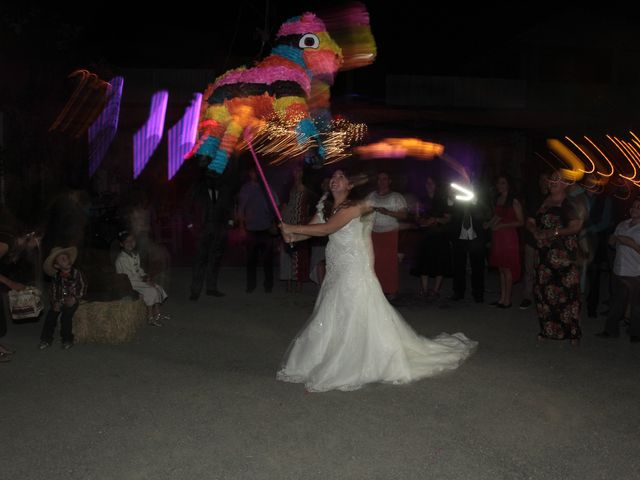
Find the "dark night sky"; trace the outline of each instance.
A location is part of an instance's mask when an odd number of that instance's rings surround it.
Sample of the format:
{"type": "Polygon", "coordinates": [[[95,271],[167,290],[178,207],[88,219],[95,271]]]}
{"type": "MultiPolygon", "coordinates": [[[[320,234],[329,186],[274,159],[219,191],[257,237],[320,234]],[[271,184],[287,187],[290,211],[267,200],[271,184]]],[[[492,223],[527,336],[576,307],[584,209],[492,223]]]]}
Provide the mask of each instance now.
{"type": "MultiPolygon", "coordinates": [[[[42,42],[50,29],[67,36],[72,31],[67,60],[89,64],[102,59],[113,65],[132,67],[185,68],[212,68],[219,70],[235,67],[237,60],[248,61],[258,58],[261,44],[258,31],[265,26],[265,16],[270,41],[281,22],[304,11],[317,11],[329,5],[345,3],[332,1],[240,0],[203,8],[203,3],[186,0],[162,6],[157,2],[143,7],[137,2],[103,2],[104,8],[92,10],[98,3],[80,7],[52,2],[34,14],[20,2],[4,3],[3,9],[11,19],[34,18],[25,28],[27,35],[33,35],[33,43],[42,42]]],[[[386,0],[366,3],[370,12],[372,27],[378,46],[378,68],[388,72],[401,73],[462,74],[469,59],[482,55],[500,45],[508,45],[519,33],[556,15],[571,10],[566,7],[545,8],[539,3],[529,7],[516,2],[498,7],[479,2],[463,7],[460,2],[425,3],[420,7],[403,7],[400,2],[386,0]]]]}
{"type": "MultiPolygon", "coordinates": [[[[16,114],[23,114],[22,124],[31,126],[38,120],[40,131],[45,131],[76,86],[66,76],[77,69],[86,68],[104,78],[111,78],[120,68],[179,69],[207,69],[219,74],[265,56],[271,50],[268,43],[261,54],[260,29],[267,27],[269,43],[284,20],[307,11],[319,12],[323,6],[345,3],[328,0],[235,0],[231,2],[194,2],[190,0],[175,1],[161,7],[157,1],[143,8],[134,0],[70,5],[51,1],[45,7],[34,8],[23,1],[7,0],[0,5],[0,72],[11,72],[0,77],[0,104],[8,103],[16,114]]],[[[598,48],[602,40],[604,70],[613,50],[607,50],[605,33],[585,29],[581,17],[599,18],[600,12],[557,4],[513,2],[499,6],[478,2],[465,5],[461,2],[412,2],[384,1],[366,2],[378,48],[378,56],[374,65],[338,76],[332,92],[332,101],[349,113],[362,105],[350,100],[357,96],[364,107],[360,115],[364,118],[385,102],[387,74],[405,74],[510,78],[522,78],[520,55],[524,36],[543,40],[553,30],[546,27],[554,23],[556,35],[549,48],[556,49],[554,41],[570,38],[578,31],[598,48]],[[565,35],[564,22],[568,17],[570,21],[565,35]]],[[[388,123],[401,128],[424,129],[425,121],[447,125],[511,126],[511,114],[515,125],[533,128],[563,128],[576,122],[570,114],[552,117],[555,123],[548,123],[543,113],[520,118],[521,112],[498,112],[493,117],[481,112],[454,112],[449,116],[426,116],[420,111],[412,116],[386,116],[394,108],[382,109],[376,120],[383,130],[388,123]]],[[[610,26],[621,19],[636,32],[637,19],[622,10],[602,14],[602,26],[610,26]]],[[[147,105],[142,103],[129,110],[128,127],[143,123],[147,105]]],[[[175,114],[181,116],[184,106],[177,103],[191,100],[189,90],[183,100],[172,92],[175,114]]],[[[567,81],[584,81],[582,69],[566,72],[567,81]]],[[[618,114],[614,109],[609,117],[598,112],[599,125],[618,114]]],[[[592,117],[584,114],[579,125],[592,125],[592,117]]],[[[640,44],[635,37],[629,44],[640,51],[640,44]]],[[[592,62],[591,50],[586,50],[587,64],[592,62]]],[[[604,74],[603,83],[611,80],[604,74]]],[[[554,77],[541,80],[559,80],[554,77]]],[[[563,61],[562,53],[556,57],[563,61]]]]}
{"type": "MultiPolygon", "coordinates": [[[[112,77],[120,68],[181,69],[207,69],[218,75],[229,69],[251,64],[268,54],[276,32],[284,20],[305,11],[321,13],[323,8],[345,4],[345,0],[239,0],[203,7],[203,2],[184,0],[166,4],[116,1],[80,6],[52,2],[37,9],[14,0],[0,5],[0,63],[6,57],[14,69],[24,71],[17,81],[36,76],[37,69],[61,80],[71,71],[85,68],[105,78],[112,77]],[[267,32],[263,49],[260,33],[264,28],[267,32]],[[28,64],[37,68],[23,68],[28,64]]],[[[575,55],[603,74],[584,75],[584,69],[561,68],[562,80],[590,82],[610,81],[611,50],[607,45],[609,32],[621,25],[621,31],[637,31],[638,18],[625,11],[601,6],[596,9],[556,2],[514,2],[497,6],[479,2],[463,5],[459,2],[417,3],[386,1],[366,1],[378,50],[377,60],[371,66],[338,76],[332,94],[335,100],[346,94],[378,102],[385,97],[387,74],[404,74],[502,78],[526,78],[523,55],[529,47],[523,43],[551,39],[550,48],[557,49],[555,42],[577,41],[577,49],[567,51],[567,56],[575,55]],[[584,51],[580,51],[580,42],[590,43],[584,51]]],[[[545,64],[542,68],[553,72],[541,80],[557,80],[556,71],[545,64]]],[[[551,58],[564,61],[562,51],[551,58]]],[[[638,45],[636,34],[627,44],[638,45]]]]}
{"type": "MultiPolygon", "coordinates": [[[[215,61],[212,54],[253,58],[257,57],[261,44],[257,30],[265,25],[266,4],[269,4],[268,25],[270,41],[281,22],[306,10],[315,11],[332,2],[306,1],[240,1],[202,12],[201,7],[180,9],[173,7],[127,16],[116,16],[112,22],[125,20],[128,32],[124,34],[111,28],[101,29],[102,33],[91,42],[110,51],[109,56],[117,63],[149,63],[155,66],[195,66],[210,67],[215,61]],[[136,47],[128,49],[132,42],[136,47]]],[[[461,12],[459,7],[398,8],[396,1],[368,2],[373,30],[379,49],[379,61],[394,71],[435,71],[446,72],[469,56],[498,42],[507,42],[518,32],[549,14],[543,11],[524,11],[519,7],[492,9],[487,6],[467,8],[461,12]],[[509,21],[500,20],[505,16],[510,17],[509,21]]]]}

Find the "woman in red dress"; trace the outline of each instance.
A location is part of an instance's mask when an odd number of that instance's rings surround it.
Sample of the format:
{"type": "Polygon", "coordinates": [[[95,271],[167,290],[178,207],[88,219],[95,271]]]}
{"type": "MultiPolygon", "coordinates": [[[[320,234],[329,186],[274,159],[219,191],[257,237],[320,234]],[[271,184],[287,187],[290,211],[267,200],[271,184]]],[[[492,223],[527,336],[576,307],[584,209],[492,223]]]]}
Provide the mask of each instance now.
{"type": "Polygon", "coordinates": [[[512,285],[519,280],[521,273],[521,268],[518,230],[524,223],[523,211],[520,203],[514,196],[509,179],[505,176],[499,176],[496,183],[496,187],[498,194],[494,208],[494,215],[487,225],[492,231],[491,249],[490,253],[489,264],[499,269],[501,290],[500,297],[494,304],[500,308],[511,308],[512,285]]]}

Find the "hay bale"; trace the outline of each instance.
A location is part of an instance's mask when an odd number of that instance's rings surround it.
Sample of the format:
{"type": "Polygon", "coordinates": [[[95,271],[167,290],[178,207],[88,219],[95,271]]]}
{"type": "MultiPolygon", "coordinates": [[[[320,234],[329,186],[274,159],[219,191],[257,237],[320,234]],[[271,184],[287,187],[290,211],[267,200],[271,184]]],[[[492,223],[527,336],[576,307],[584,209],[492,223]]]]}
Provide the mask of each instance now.
{"type": "Polygon", "coordinates": [[[108,302],[82,302],[75,313],[73,320],[73,331],[76,343],[96,343],[117,344],[129,342],[133,339],[139,326],[145,324],[147,310],[143,300],[134,300],[122,299],[108,302]]]}

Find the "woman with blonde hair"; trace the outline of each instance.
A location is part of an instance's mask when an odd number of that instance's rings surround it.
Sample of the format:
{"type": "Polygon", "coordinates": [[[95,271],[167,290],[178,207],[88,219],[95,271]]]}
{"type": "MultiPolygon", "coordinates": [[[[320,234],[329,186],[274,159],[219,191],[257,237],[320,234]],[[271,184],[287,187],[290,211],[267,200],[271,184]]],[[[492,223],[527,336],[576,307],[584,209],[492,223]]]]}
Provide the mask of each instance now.
{"type": "Polygon", "coordinates": [[[578,345],[582,334],[580,326],[580,270],[577,263],[579,250],[578,236],[583,224],[583,218],[567,194],[568,182],[556,171],[549,177],[549,193],[534,216],[527,219],[527,227],[536,239],[539,253],[539,263],[536,270],[536,280],[534,288],[535,301],[540,324],[539,340],[549,339],[562,340],[569,339],[573,345],[578,345]]]}

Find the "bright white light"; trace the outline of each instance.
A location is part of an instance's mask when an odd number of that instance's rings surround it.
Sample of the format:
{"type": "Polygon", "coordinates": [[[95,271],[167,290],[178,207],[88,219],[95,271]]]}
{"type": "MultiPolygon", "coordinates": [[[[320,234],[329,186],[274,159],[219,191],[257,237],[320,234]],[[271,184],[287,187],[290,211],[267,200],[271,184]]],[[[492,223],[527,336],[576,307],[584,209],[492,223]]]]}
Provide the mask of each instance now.
{"type": "Polygon", "coordinates": [[[469,201],[473,200],[475,196],[473,191],[456,184],[457,183],[451,183],[451,187],[455,190],[461,193],[461,195],[457,195],[456,194],[455,199],[461,201],[469,201]]]}

